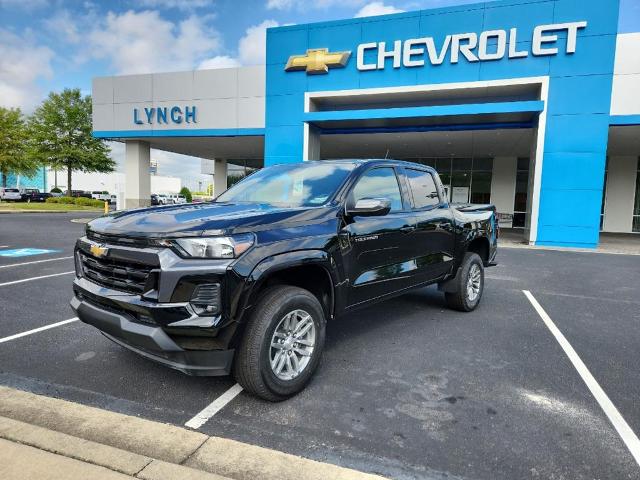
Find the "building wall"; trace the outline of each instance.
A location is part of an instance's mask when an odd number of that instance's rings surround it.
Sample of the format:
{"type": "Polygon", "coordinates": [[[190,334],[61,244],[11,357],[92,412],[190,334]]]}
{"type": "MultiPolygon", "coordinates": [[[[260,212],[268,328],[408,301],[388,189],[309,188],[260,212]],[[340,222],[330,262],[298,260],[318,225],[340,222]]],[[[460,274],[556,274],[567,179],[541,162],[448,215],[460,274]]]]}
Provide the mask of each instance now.
{"type": "Polygon", "coordinates": [[[603,231],[612,232],[631,232],[632,228],[632,219],[635,196],[636,180],[638,161],[638,156],[613,156],[609,158],[608,169],[603,231]]]}
{"type": "MultiPolygon", "coordinates": [[[[496,157],[493,161],[493,166],[491,184],[491,201],[496,207],[497,213],[508,214],[514,214],[514,201],[516,185],[517,157],[496,157]]],[[[511,221],[499,223],[503,227],[511,227],[511,221]]]]}
{"type": "Polygon", "coordinates": [[[640,96],[639,92],[640,84],[640,33],[630,33],[617,35],[614,75],[612,88],[611,115],[636,115],[640,114],[640,96]]]}
{"type": "Polygon", "coordinates": [[[92,87],[94,135],[101,137],[125,137],[162,135],[179,136],[187,133],[199,135],[233,135],[239,129],[260,129],[264,128],[265,88],[265,71],[263,66],[151,74],[94,78],[92,87]],[[182,118],[179,123],[172,121],[170,113],[175,106],[181,109],[182,117],[176,112],[175,118],[182,118]],[[190,117],[188,122],[185,114],[187,107],[192,111],[195,107],[195,121],[190,117]],[[158,117],[157,109],[167,109],[167,121],[158,117]]]}
{"type": "Polygon", "coordinates": [[[47,174],[46,169],[42,168],[39,172],[31,177],[28,177],[11,174],[7,175],[7,187],[30,188],[37,188],[42,191],[46,191],[47,178],[47,174]]]}

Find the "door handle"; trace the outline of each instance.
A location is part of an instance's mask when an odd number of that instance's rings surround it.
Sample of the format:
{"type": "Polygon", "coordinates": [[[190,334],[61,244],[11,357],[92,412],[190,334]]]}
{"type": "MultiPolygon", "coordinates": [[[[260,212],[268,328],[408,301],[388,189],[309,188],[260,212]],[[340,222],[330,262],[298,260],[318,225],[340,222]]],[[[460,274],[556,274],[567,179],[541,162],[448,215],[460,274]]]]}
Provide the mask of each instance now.
{"type": "Polygon", "coordinates": [[[417,228],[414,226],[404,226],[400,228],[401,233],[402,232],[404,232],[406,233],[414,231],[417,228]]]}

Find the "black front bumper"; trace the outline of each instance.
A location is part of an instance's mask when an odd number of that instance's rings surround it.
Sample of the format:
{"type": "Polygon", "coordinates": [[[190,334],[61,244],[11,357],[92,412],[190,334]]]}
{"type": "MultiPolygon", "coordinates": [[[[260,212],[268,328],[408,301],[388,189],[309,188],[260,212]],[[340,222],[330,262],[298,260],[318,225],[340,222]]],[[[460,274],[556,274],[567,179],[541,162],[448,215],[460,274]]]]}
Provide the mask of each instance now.
{"type": "Polygon", "coordinates": [[[108,338],[128,349],[144,357],[190,375],[199,376],[214,376],[229,375],[234,355],[234,350],[184,350],[173,341],[161,327],[133,322],[124,315],[108,310],[75,295],[71,301],[71,305],[80,320],[97,328],[108,338]]]}

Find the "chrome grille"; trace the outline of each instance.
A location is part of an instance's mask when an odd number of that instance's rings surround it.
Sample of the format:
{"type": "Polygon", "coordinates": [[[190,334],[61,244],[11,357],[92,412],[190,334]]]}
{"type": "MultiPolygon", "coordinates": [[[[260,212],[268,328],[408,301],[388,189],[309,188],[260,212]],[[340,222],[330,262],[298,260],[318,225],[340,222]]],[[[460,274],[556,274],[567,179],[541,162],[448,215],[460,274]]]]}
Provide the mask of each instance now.
{"type": "Polygon", "coordinates": [[[79,255],[82,267],[82,273],[85,278],[105,287],[129,293],[139,294],[144,292],[147,281],[152,267],[148,266],[128,263],[112,259],[100,259],[79,251],[79,255]]]}

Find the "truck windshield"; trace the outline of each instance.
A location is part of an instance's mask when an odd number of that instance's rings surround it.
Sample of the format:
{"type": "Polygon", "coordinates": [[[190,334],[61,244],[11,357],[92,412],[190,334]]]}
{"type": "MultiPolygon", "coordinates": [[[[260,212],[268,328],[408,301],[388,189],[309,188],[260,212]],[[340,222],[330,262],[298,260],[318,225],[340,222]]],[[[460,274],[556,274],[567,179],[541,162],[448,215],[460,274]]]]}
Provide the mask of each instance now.
{"type": "Polygon", "coordinates": [[[355,164],[341,163],[327,162],[307,164],[301,163],[272,166],[259,171],[244,179],[216,198],[216,202],[244,202],[261,203],[279,206],[297,207],[304,206],[317,206],[326,203],[346,179],[350,172],[355,168],[355,164]]]}

